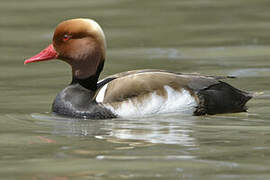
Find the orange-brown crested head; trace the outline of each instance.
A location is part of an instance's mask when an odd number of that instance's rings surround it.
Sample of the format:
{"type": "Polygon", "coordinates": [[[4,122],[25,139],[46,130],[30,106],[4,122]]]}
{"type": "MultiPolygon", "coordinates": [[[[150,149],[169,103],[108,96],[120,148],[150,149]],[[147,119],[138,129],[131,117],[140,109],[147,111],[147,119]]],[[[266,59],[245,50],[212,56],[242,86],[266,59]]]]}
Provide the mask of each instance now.
{"type": "Polygon", "coordinates": [[[57,58],[62,60],[70,64],[72,68],[73,76],[80,79],[86,78],[90,76],[95,74],[99,65],[104,62],[106,53],[106,47],[105,36],[101,28],[98,23],[91,19],[77,18],[79,19],[73,19],[61,22],[56,28],[54,33],[52,46],[51,45],[40,53],[42,56],[37,55],[25,61],[25,65],[27,63],[40,61],[53,59],[57,58]]]}
{"type": "Polygon", "coordinates": [[[104,33],[98,23],[91,19],[86,19],[80,18],[78,19],[73,19],[61,22],[56,28],[54,33],[53,40],[53,45],[55,49],[59,54],[60,58],[71,60],[79,60],[81,57],[89,55],[90,52],[95,53],[100,53],[103,59],[105,59],[105,53],[106,45],[104,33]]]}

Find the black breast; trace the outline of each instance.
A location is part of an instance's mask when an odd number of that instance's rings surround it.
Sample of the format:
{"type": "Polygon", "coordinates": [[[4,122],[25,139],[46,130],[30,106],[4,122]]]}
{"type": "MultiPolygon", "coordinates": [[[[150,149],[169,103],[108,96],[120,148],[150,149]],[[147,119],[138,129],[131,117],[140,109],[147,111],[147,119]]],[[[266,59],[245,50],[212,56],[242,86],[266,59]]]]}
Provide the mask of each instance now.
{"type": "Polygon", "coordinates": [[[58,115],[66,116],[71,117],[77,118],[98,119],[102,119],[115,118],[116,116],[111,111],[100,104],[98,104],[94,99],[93,101],[94,92],[91,91],[83,87],[78,84],[72,84],[67,87],[59,93],[56,97],[52,106],[52,111],[58,115]]]}

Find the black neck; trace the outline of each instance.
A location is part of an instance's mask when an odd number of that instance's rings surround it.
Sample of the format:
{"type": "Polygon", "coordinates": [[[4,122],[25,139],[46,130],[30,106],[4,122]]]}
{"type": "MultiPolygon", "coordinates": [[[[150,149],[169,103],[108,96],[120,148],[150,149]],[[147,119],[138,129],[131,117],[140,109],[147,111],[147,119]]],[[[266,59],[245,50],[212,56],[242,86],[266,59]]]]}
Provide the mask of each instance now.
{"type": "Polygon", "coordinates": [[[104,66],[104,61],[101,61],[101,62],[98,67],[96,72],[97,73],[87,78],[83,79],[79,79],[74,76],[73,75],[71,84],[77,84],[77,83],[84,87],[85,88],[92,91],[96,91],[97,89],[97,82],[100,74],[104,66]]]}

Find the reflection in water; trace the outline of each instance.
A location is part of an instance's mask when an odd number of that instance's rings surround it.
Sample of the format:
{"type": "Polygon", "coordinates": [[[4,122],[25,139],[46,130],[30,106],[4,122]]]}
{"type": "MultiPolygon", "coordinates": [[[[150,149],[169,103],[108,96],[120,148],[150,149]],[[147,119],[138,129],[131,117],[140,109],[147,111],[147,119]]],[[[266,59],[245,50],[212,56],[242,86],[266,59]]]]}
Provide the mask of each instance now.
{"type": "Polygon", "coordinates": [[[172,118],[163,122],[162,119],[154,119],[148,118],[143,122],[137,121],[111,122],[111,131],[109,136],[114,137],[118,139],[125,139],[140,140],[149,142],[153,143],[172,144],[180,144],[184,146],[194,146],[194,138],[190,136],[193,131],[187,127],[193,123],[190,121],[188,122],[183,119],[184,123],[186,121],[185,126],[183,122],[179,123],[181,120],[172,118]]]}
{"type": "Polygon", "coordinates": [[[33,115],[33,117],[38,119],[45,120],[49,119],[55,122],[54,130],[53,134],[62,134],[74,136],[94,136],[99,139],[104,139],[115,142],[120,142],[124,140],[144,141],[149,143],[172,144],[176,144],[184,146],[195,146],[196,142],[195,138],[191,136],[192,132],[191,126],[194,122],[194,117],[181,116],[182,118],[171,116],[166,115],[155,117],[147,117],[143,119],[131,119],[127,120],[123,119],[105,120],[87,120],[67,119],[59,117],[51,116],[37,115],[33,115]]]}

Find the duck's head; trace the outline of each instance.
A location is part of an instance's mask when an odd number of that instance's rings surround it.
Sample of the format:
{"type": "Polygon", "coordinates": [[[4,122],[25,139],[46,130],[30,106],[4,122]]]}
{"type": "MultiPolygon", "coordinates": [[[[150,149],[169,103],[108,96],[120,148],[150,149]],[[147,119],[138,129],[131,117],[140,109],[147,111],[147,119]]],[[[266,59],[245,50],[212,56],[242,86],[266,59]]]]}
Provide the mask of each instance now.
{"type": "Polygon", "coordinates": [[[98,23],[93,20],[89,19],[84,19],[80,18],[78,19],[73,19],[61,22],[56,28],[54,34],[53,39],[53,43],[51,44],[45,49],[38,54],[34,56],[29,59],[25,60],[24,64],[42,61],[55,59],[59,59],[64,61],[71,65],[72,69],[73,76],[79,79],[83,79],[96,74],[98,70],[99,65],[103,65],[105,58],[106,43],[104,34],[101,28],[98,23]]]}

